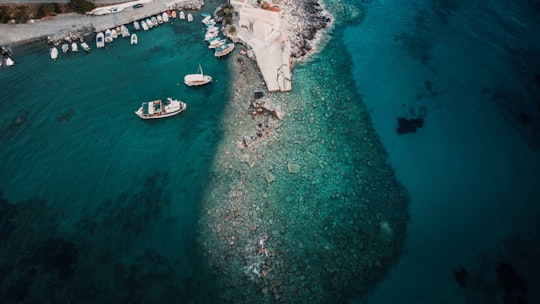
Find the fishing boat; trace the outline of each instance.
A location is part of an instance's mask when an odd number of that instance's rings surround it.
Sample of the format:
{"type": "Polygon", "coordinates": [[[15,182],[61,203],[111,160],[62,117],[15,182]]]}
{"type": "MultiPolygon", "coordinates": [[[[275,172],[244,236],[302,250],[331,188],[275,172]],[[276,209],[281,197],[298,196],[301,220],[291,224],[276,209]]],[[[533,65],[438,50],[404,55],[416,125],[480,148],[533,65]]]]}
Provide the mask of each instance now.
{"type": "Polygon", "coordinates": [[[163,12],[162,17],[163,22],[165,23],[169,22],[169,14],[168,16],[167,12],[163,12]]]}
{"type": "Polygon", "coordinates": [[[73,42],[71,45],[71,51],[74,52],[78,52],[78,46],[76,42],[73,42]]]}
{"type": "Polygon", "coordinates": [[[121,28],[121,36],[124,37],[130,37],[130,34],[128,28],[124,25],[122,25],[121,28]]]}
{"type": "Polygon", "coordinates": [[[234,47],[234,43],[227,43],[229,44],[224,44],[220,46],[215,49],[215,57],[221,57],[226,55],[233,51],[234,47]]]}
{"type": "Polygon", "coordinates": [[[186,109],[186,104],[179,100],[168,97],[167,101],[163,102],[160,100],[155,100],[148,102],[143,102],[141,107],[134,113],[142,119],[156,119],[160,118],[169,117],[180,113],[186,109]]]}
{"type": "Polygon", "coordinates": [[[152,29],[154,26],[152,20],[149,18],[148,18],[145,20],[147,25],[149,29],[152,29]]]}
{"type": "Polygon", "coordinates": [[[113,41],[112,35],[112,31],[109,29],[108,29],[105,31],[104,40],[105,43],[109,43],[113,41]]]}
{"type": "Polygon", "coordinates": [[[135,30],[138,31],[141,29],[140,25],[138,21],[134,21],[133,24],[135,30]]]}
{"type": "MultiPolygon", "coordinates": [[[[108,42],[111,42],[118,37],[118,31],[116,29],[112,29],[110,32],[110,37],[112,38],[111,41],[108,42]]],[[[107,35],[105,35],[106,41],[107,43],[107,35]]]]}
{"type": "Polygon", "coordinates": [[[86,53],[89,53],[91,50],[89,46],[86,42],[81,42],[81,46],[86,53]]]}
{"type": "Polygon", "coordinates": [[[11,57],[9,57],[5,59],[5,62],[6,66],[13,66],[15,63],[11,57]]]}
{"type": "Polygon", "coordinates": [[[212,81],[212,77],[208,75],[204,75],[203,72],[202,67],[199,63],[199,69],[200,73],[195,74],[191,74],[185,75],[184,79],[184,83],[188,86],[200,86],[208,83],[212,81]]]}
{"type": "Polygon", "coordinates": [[[104,36],[103,32],[99,32],[96,36],[96,44],[97,48],[103,48],[105,46],[104,37],[104,36]]]}
{"type": "Polygon", "coordinates": [[[144,21],[146,20],[142,20],[141,22],[141,26],[144,31],[147,31],[149,28],[146,22],[144,21]]]}
{"type": "Polygon", "coordinates": [[[179,19],[184,20],[185,19],[185,15],[184,11],[180,11],[179,14],[179,19]]]}
{"type": "Polygon", "coordinates": [[[226,38],[216,37],[209,39],[208,41],[209,45],[208,48],[213,49],[214,49],[220,46],[225,44],[227,40],[226,38]]]}
{"type": "Polygon", "coordinates": [[[138,38],[136,34],[132,34],[131,37],[131,45],[138,44],[138,38]]]}
{"type": "Polygon", "coordinates": [[[50,55],[51,59],[55,61],[58,57],[58,49],[55,47],[54,47],[50,49],[50,55]]]}

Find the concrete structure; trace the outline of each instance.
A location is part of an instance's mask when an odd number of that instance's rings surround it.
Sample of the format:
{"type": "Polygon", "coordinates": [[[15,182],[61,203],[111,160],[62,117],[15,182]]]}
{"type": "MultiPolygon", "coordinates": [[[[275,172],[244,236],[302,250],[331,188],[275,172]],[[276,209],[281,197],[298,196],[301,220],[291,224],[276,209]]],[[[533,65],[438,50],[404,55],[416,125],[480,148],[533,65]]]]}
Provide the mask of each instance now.
{"type": "Polygon", "coordinates": [[[255,56],[258,65],[267,87],[270,92],[277,91],[289,91],[292,89],[291,80],[290,44],[287,37],[282,32],[279,13],[251,6],[247,2],[240,0],[231,0],[235,13],[238,18],[237,23],[237,31],[236,38],[251,47],[255,56]]]}

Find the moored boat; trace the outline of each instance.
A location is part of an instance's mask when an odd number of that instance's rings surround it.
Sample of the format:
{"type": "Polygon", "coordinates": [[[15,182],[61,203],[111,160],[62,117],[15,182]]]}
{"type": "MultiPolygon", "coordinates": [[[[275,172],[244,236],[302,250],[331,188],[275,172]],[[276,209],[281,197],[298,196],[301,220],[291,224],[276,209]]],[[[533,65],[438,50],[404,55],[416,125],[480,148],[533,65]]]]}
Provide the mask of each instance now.
{"type": "Polygon", "coordinates": [[[179,14],[179,19],[184,20],[185,19],[185,15],[184,11],[180,11],[179,14]]]}
{"type": "Polygon", "coordinates": [[[141,22],[141,26],[144,31],[147,31],[149,28],[145,20],[142,20],[141,22]]]}
{"type": "Polygon", "coordinates": [[[69,50],[69,45],[67,44],[62,44],[61,49],[63,53],[67,53],[69,50]]]}
{"type": "Polygon", "coordinates": [[[145,20],[147,25],[149,29],[152,29],[154,26],[152,20],[149,18],[148,18],[145,20]]]}
{"type": "Polygon", "coordinates": [[[124,25],[122,25],[121,28],[121,36],[124,37],[130,37],[130,34],[128,28],[124,25]]]}
{"type": "Polygon", "coordinates": [[[234,47],[234,43],[227,43],[229,44],[224,44],[220,46],[215,49],[215,57],[221,57],[226,55],[233,51],[234,47]]]}
{"type": "Polygon", "coordinates": [[[199,63],[199,69],[200,73],[194,74],[189,74],[185,75],[184,79],[184,83],[188,86],[198,86],[206,84],[212,81],[212,77],[208,75],[204,75],[203,72],[202,67],[199,63]]]}
{"type": "Polygon", "coordinates": [[[177,15],[176,10],[173,10],[171,14],[171,18],[176,19],[177,17],[177,15]]]}
{"type": "Polygon", "coordinates": [[[186,109],[186,104],[179,100],[168,97],[167,101],[163,102],[160,100],[155,100],[148,102],[143,102],[141,107],[134,113],[142,119],[156,119],[160,118],[169,117],[180,113],[186,109]]]}
{"type": "MultiPolygon", "coordinates": [[[[111,42],[118,37],[118,31],[116,29],[112,29],[110,32],[110,37],[112,38],[111,41],[108,42],[111,42]]],[[[107,41],[107,34],[106,36],[106,43],[107,41]]]]}
{"type": "Polygon", "coordinates": [[[71,45],[71,51],[74,52],[78,52],[78,46],[76,42],[73,42],[71,45]]]}
{"type": "Polygon", "coordinates": [[[113,41],[112,35],[112,31],[109,29],[108,29],[105,31],[104,40],[105,43],[109,43],[113,41]]]}
{"type": "Polygon", "coordinates": [[[225,44],[227,41],[227,39],[225,38],[222,39],[221,37],[215,37],[208,40],[209,46],[208,46],[210,49],[214,49],[220,46],[225,44]]]}
{"type": "Polygon", "coordinates": [[[158,14],[156,17],[158,24],[162,24],[164,22],[161,14],[158,14]]]}
{"type": "Polygon", "coordinates": [[[136,34],[132,34],[131,37],[131,45],[138,44],[138,38],[136,34]]]}
{"type": "Polygon", "coordinates": [[[86,53],[88,53],[92,50],[91,49],[87,43],[85,42],[81,42],[81,46],[86,53]]]}
{"type": "Polygon", "coordinates": [[[152,16],[154,17],[151,17],[151,21],[154,27],[158,26],[159,23],[156,16],[152,16]]]}
{"type": "Polygon", "coordinates": [[[187,21],[190,22],[194,21],[193,20],[193,17],[191,13],[188,13],[187,17],[187,21]]]}
{"type": "Polygon", "coordinates": [[[138,21],[134,21],[133,24],[135,30],[138,31],[142,28],[141,27],[138,21]]]}
{"type": "Polygon", "coordinates": [[[209,41],[209,40],[217,37],[218,36],[218,32],[216,31],[207,31],[205,35],[205,41],[209,41]]]}
{"type": "Polygon", "coordinates": [[[5,62],[6,66],[13,66],[15,63],[11,57],[9,57],[5,59],[5,62]]]}
{"type": "Polygon", "coordinates": [[[167,13],[168,12],[163,12],[162,17],[163,22],[165,23],[169,22],[169,17],[167,13]]]}
{"type": "Polygon", "coordinates": [[[55,47],[54,47],[50,49],[50,56],[52,60],[56,60],[58,57],[58,49],[55,47]]]}
{"type": "Polygon", "coordinates": [[[97,48],[103,48],[105,46],[104,37],[104,36],[103,32],[99,32],[96,36],[96,44],[97,48]]]}

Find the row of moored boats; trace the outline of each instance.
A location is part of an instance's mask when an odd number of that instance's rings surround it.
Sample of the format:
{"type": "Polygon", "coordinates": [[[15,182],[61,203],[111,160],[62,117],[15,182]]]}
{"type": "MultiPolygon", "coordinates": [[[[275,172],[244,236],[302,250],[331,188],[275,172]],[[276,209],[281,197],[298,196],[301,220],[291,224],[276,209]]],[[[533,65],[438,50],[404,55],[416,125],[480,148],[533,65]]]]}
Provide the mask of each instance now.
{"type": "Polygon", "coordinates": [[[210,49],[214,49],[214,53],[215,57],[222,57],[228,54],[234,50],[234,43],[227,43],[227,39],[219,37],[220,29],[216,24],[215,20],[209,14],[203,13],[203,17],[202,22],[206,26],[205,39],[208,43],[210,49]]]}

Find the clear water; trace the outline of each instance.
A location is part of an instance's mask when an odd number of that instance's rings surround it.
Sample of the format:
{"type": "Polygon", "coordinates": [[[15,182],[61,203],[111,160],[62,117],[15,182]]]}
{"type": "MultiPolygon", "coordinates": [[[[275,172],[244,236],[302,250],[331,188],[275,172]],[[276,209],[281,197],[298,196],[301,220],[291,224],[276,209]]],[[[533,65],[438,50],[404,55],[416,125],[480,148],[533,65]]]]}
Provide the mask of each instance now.
{"type": "MultiPolygon", "coordinates": [[[[273,140],[251,151],[240,151],[235,144],[243,137],[253,134],[254,119],[249,115],[250,96],[235,96],[229,65],[243,57],[236,54],[217,61],[204,42],[200,16],[191,24],[179,21],[139,34],[139,46],[120,38],[104,50],[97,50],[91,40],[92,54],[61,54],[55,63],[49,59],[48,47],[40,43],[15,48],[16,66],[0,70],[0,189],[2,196],[0,207],[0,292],[7,303],[36,302],[120,303],[237,302],[343,302],[361,293],[358,301],[373,303],[488,303],[502,303],[504,294],[494,272],[498,261],[510,262],[531,286],[538,281],[537,272],[528,271],[537,252],[538,229],[524,230],[537,222],[539,158],[534,124],[521,124],[519,113],[526,112],[536,122],[534,75],[538,73],[538,14],[526,3],[519,4],[380,0],[376,1],[327,1],[338,20],[328,45],[317,55],[295,68],[293,92],[268,96],[281,105],[286,116],[273,140]],[[142,121],[133,113],[143,101],[172,96],[189,104],[185,113],[160,121],[142,121]],[[202,88],[187,88],[182,82],[184,74],[196,72],[199,62],[215,82],[202,88]],[[398,135],[396,117],[424,118],[424,126],[411,134],[398,135]],[[453,272],[462,265],[469,270],[469,285],[464,290],[456,284],[453,272]],[[365,8],[365,18],[355,26],[347,23],[355,8],[365,8]],[[266,272],[262,279],[244,271],[253,264],[266,272]],[[269,255],[258,254],[261,239],[269,255]],[[297,165],[299,173],[290,173],[290,164],[297,165]],[[267,172],[276,178],[268,183],[267,172]]],[[[526,299],[539,299],[529,288],[526,299]]]]}

